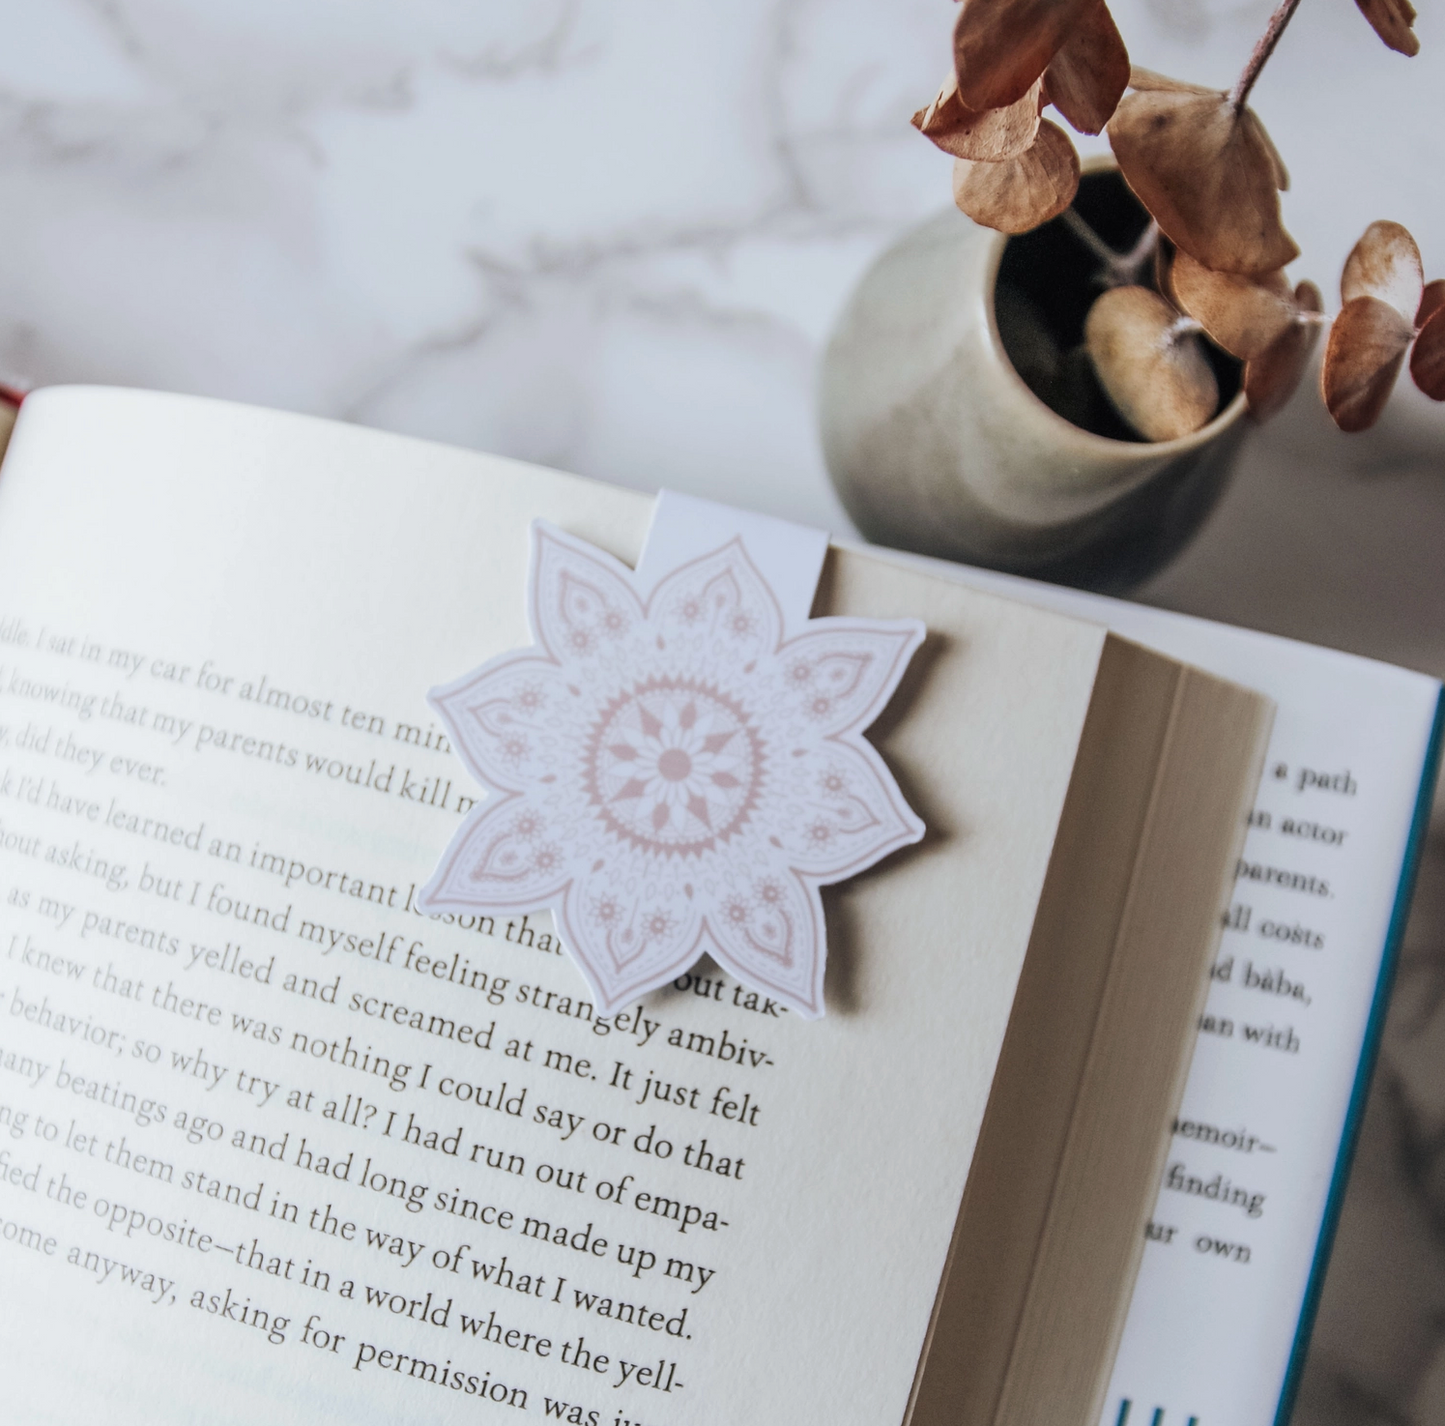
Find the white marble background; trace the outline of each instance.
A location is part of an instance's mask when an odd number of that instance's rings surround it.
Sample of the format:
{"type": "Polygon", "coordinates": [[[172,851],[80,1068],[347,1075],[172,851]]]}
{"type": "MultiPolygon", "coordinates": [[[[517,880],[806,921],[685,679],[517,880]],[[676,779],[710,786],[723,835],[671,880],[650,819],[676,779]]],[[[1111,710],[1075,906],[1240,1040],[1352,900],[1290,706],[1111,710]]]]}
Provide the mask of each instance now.
{"type": "MultiPolygon", "coordinates": [[[[948,200],[948,164],[905,124],[945,72],[953,5],[941,0],[0,0],[0,375],[25,382],[106,381],[210,394],[330,415],[546,462],[638,486],[668,485],[845,530],[815,440],[811,397],[819,348],[850,284],[887,240],[948,200]]],[[[1252,445],[1230,496],[1198,544],[1143,594],[1160,602],[1445,672],[1445,411],[1405,392],[1376,434],[1350,442],[1331,433],[1308,392],[1252,445]]],[[[1435,841],[1300,1410],[1298,1426],[1445,1422],[1445,835],[1435,841]]],[[[1305,251],[1297,269],[1333,294],[1344,253],[1372,217],[1396,217],[1418,235],[1430,276],[1445,276],[1445,23],[1429,9],[1417,25],[1425,53],[1408,62],[1377,43],[1349,0],[1306,0],[1254,96],[1294,175],[1285,215],[1305,251]]],[[[1224,87],[1234,78],[1270,8],[1268,0],[1115,0],[1114,10],[1137,62],[1224,87]]]]}

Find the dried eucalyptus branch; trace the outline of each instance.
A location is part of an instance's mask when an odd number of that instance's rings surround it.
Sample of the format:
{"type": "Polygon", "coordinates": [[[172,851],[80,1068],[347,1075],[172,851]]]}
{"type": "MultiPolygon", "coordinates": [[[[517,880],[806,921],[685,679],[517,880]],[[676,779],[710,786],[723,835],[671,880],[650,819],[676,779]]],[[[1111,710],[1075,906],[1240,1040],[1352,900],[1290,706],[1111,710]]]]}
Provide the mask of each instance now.
{"type": "MultiPolygon", "coordinates": [[[[1058,217],[1099,264],[1096,281],[1106,289],[1089,313],[1085,339],[1101,383],[1124,418],[1150,440],[1211,419],[1219,394],[1199,334],[1244,363],[1243,386],[1250,408],[1261,419],[1277,411],[1294,391],[1327,318],[1314,284],[1291,286],[1282,271],[1300,252],[1282,223],[1279,194],[1289,186],[1288,172],[1248,100],[1300,2],[1280,0],[1232,89],[1220,92],[1133,67],[1105,0],[963,0],[954,33],[954,70],[933,103],[913,117],[914,125],[955,159],[954,196],[959,208],[980,223],[1017,235],[1058,217]],[[1106,245],[1071,206],[1080,180],[1077,153],[1064,130],[1040,116],[1051,105],[1079,133],[1107,131],[1122,176],[1153,219],[1133,251],[1121,255],[1106,245]],[[1157,293],[1141,276],[1153,260],[1157,293]]],[[[1359,430],[1376,420],[1408,355],[1416,385],[1437,401],[1445,396],[1445,283],[1424,285],[1414,240],[1397,224],[1375,223],[1367,230],[1345,267],[1340,315],[1333,321],[1321,381],[1326,405],[1342,429],[1359,430]]],[[[1384,44],[1407,57],[1419,52],[1411,0],[1355,0],[1384,44]]]]}

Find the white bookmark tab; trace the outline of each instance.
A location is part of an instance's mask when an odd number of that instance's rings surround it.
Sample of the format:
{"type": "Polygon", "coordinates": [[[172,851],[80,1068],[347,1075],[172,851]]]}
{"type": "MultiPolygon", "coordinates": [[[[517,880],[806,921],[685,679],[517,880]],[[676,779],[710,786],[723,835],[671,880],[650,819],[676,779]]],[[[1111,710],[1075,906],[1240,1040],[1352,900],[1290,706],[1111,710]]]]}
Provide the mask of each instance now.
{"type": "Polygon", "coordinates": [[[801,632],[808,619],[830,539],[824,531],[664,489],[658,495],[650,528],[636,571],[641,588],[649,592],[669,572],[688,561],[715,550],[732,537],[741,539],[749,558],[778,600],[787,636],[801,632]]]}
{"type": "Polygon", "coordinates": [[[884,761],[861,734],[886,706],[925,630],[919,622],[808,616],[827,545],[826,534],[667,492],[661,498],[638,570],[542,521],[534,523],[527,602],[534,645],[498,657],[429,695],[467,768],[490,794],[458,831],[418,901],[423,911],[552,912],[563,944],[586,978],[603,1015],[683,974],[705,953],[744,982],[810,1019],[823,1015],[826,932],[819,887],[847,879],[924,834],[884,761]]]}

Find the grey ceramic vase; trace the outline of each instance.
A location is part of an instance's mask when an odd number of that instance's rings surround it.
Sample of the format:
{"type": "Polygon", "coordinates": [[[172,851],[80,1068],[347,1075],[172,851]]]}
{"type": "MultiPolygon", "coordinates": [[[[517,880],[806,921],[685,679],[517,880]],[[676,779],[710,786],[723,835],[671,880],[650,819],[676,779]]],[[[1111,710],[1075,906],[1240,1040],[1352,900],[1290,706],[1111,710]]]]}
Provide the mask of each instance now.
{"type": "Polygon", "coordinates": [[[1221,492],[1246,427],[1243,393],[1235,394],[1209,424],[1186,438],[1154,443],[1098,436],[1057,415],[1025,384],[1005,353],[994,308],[995,285],[1008,238],[950,209],[923,223],[886,251],[864,277],[844,311],[825,354],[820,383],[820,423],[827,466],[845,505],[864,537],[877,543],[1093,589],[1123,591],[1164,565],[1191,537],[1221,492]]]}

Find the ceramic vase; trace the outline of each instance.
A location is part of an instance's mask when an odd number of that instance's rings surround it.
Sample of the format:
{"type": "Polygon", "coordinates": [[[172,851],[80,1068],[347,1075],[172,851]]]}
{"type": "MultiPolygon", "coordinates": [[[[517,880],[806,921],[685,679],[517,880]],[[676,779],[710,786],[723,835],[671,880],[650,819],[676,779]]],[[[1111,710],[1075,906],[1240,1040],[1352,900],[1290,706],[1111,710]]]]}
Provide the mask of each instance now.
{"type": "MultiPolygon", "coordinates": [[[[866,274],[848,303],[827,348],[820,381],[820,422],[827,467],[846,507],[866,539],[894,547],[1100,590],[1124,591],[1162,566],[1190,538],[1219,496],[1246,428],[1246,407],[1236,379],[1215,419],[1191,435],[1163,442],[1113,438],[1073,425],[1037,397],[1012,364],[1000,335],[994,292],[1009,238],[950,209],[923,223],[887,250],[866,274]]],[[[1102,175],[1126,194],[1115,174],[1102,175]]]]}

